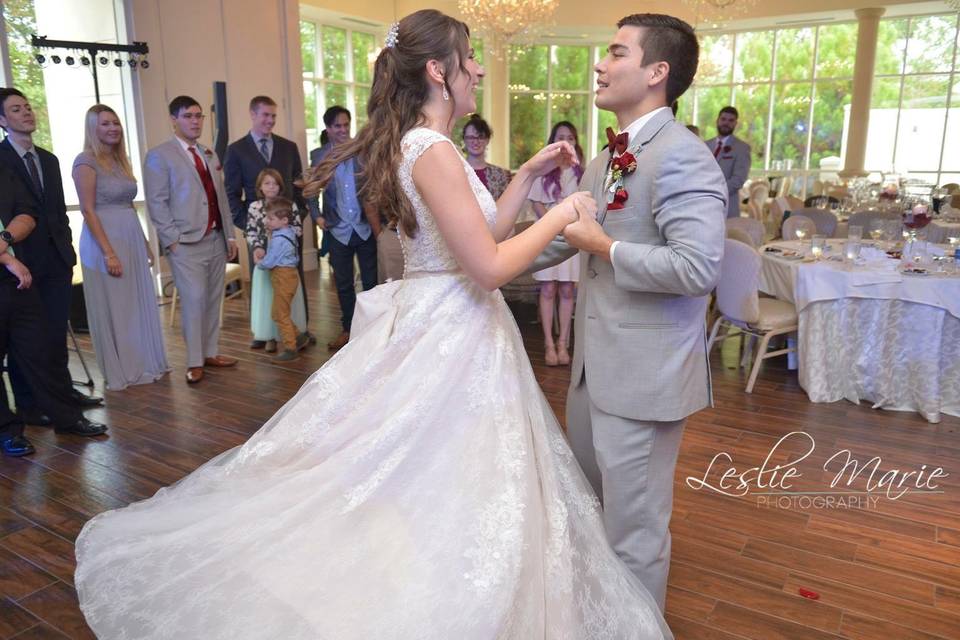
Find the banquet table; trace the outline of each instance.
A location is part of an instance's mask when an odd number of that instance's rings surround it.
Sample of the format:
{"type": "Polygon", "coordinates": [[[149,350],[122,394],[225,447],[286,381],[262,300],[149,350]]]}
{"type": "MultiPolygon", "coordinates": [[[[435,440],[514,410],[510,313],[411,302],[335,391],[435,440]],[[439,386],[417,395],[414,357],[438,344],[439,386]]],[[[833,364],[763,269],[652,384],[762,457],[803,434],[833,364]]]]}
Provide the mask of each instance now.
{"type": "Polygon", "coordinates": [[[960,417],[960,274],[929,273],[920,276],[901,272],[899,261],[887,258],[879,248],[864,248],[865,259],[853,266],[836,260],[842,250],[842,241],[831,241],[823,259],[815,261],[802,255],[809,252],[809,242],[780,241],[762,247],[761,291],[796,305],[799,319],[798,346],[800,384],[812,402],[869,401],[875,408],[915,411],[932,423],[939,422],[942,413],[960,417]],[[791,250],[801,256],[785,257],[791,250]]]}

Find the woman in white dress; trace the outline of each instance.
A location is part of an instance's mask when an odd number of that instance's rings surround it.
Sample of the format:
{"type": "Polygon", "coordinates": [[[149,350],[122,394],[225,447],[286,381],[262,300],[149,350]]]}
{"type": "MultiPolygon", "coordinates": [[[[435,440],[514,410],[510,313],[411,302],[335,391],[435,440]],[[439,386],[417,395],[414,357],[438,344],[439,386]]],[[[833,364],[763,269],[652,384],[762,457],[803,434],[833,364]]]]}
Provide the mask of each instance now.
{"type": "Polygon", "coordinates": [[[99,638],[402,640],[645,640],[671,637],[655,602],[607,544],[597,504],[535,379],[515,323],[497,288],[520,273],[564,227],[597,210],[585,193],[570,196],[523,233],[506,240],[534,179],[574,153],[568,143],[551,144],[525,164],[497,204],[448,138],[456,117],[474,110],[476,86],[483,72],[473,59],[466,25],[431,9],[405,17],[391,33],[375,65],[368,124],[353,141],[343,144],[306,177],[305,196],[311,196],[350,153],[358,155],[366,183],[365,197],[398,223],[406,259],[406,278],[360,294],[350,342],[306,382],[299,392],[244,445],[222,454],[153,498],[95,517],[78,536],[76,584],[85,618],[99,638]]]}
{"type": "MultiPolygon", "coordinates": [[[[542,283],[539,294],[539,309],[545,344],[545,361],[548,366],[570,365],[570,357],[568,349],[575,296],[575,286],[579,279],[580,262],[578,253],[560,264],[533,273],[533,277],[542,283]],[[559,334],[555,343],[553,336],[554,307],[558,309],[559,334]],[[559,306],[555,302],[559,294],[559,306]]],[[[583,153],[578,141],[577,131],[574,125],[568,121],[560,121],[553,126],[547,144],[565,140],[575,148],[579,162],[558,167],[536,180],[530,191],[529,199],[538,219],[542,218],[551,207],[578,190],[579,181],[583,174],[583,153]]]]}

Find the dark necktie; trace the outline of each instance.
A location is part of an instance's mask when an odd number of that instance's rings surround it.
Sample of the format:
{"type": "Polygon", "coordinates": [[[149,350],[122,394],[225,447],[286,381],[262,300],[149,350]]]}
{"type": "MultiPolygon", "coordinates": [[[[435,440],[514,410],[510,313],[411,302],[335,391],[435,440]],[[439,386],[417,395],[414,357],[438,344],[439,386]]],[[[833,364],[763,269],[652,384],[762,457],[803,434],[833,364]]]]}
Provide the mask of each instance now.
{"type": "Polygon", "coordinates": [[[43,188],[34,154],[28,150],[23,157],[26,162],[29,173],[32,181],[37,193],[42,195],[43,191],[43,188]]]}
{"type": "Polygon", "coordinates": [[[266,162],[269,163],[270,159],[270,156],[267,144],[267,138],[261,138],[259,143],[260,147],[260,152],[266,162]]]}
{"type": "Polygon", "coordinates": [[[722,148],[723,144],[723,143],[722,139],[718,139],[716,149],[715,147],[714,156],[716,158],[718,158],[722,148]]]}
{"type": "Polygon", "coordinates": [[[208,201],[208,222],[206,232],[207,233],[214,229],[222,228],[222,223],[218,203],[216,191],[211,177],[203,161],[197,153],[195,147],[191,146],[189,150],[194,160],[195,166],[200,176],[208,201]]]}
{"type": "Polygon", "coordinates": [[[612,128],[607,127],[606,134],[608,141],[608,149],[611,154],[617,153],[622,154],[626,149],[629,142],[629,136],[628,132],[623,132],[617,135],[615,135],[612,128]]]}

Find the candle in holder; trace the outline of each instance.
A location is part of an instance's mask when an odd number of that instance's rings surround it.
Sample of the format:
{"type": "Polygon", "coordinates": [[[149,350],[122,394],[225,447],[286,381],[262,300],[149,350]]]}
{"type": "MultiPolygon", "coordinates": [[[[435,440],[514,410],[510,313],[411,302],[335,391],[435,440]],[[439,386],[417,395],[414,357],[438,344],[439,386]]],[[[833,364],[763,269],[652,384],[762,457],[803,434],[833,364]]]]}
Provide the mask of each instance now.
{"type": "Polygon", "coordinates": [[[795,234],[798,240],[802,241],[806,236],[806,232],[805,229],[797,227],[799,228],[795,229],[795,234]]]}

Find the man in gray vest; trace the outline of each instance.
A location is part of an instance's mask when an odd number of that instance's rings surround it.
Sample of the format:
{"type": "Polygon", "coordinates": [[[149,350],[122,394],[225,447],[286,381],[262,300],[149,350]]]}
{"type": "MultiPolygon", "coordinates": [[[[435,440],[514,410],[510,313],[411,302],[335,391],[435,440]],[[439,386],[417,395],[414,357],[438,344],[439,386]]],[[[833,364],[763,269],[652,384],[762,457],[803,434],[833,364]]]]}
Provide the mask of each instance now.
{"type": "Polygon", "coordinates": [[[748,178],[751,164],[751,148],[747,143],[733,135],[737,125],[739,115],[737,109],[732,106],[725,106],[719,112],[716,124],[718,135],[705,143],[716,159],[726,180],[728,195],[728,204],[726,217],[735,218],[740,216],[740,202],[739,191],[748,178]]]}
{"type": "Polygon", "coordinates": [[[670,522],[674,470],[686,417],[712,403],[705,326],[708,295],[718,282],[723,251],[726,190],[721,172],[700,139],[676,122],[668,106],[688,88],[696,72],[699,48],[693,29],[684,21],[665,15],[639,14],[624,17],[605,58],[596,65],[597,83],[596,106],[615,113],[621,133],[608,130],[609,146],[588,165],[580,184],[599,202],[598,219],[583,219],[565,228],[565,241],[555,241],[535,263],[534,269],[557,263],[581,250],[581,272],[577,303],[574,356],[567,402],[567,424],[571,447],[604,506],[604,522],[610,543],[663,609],[670,561],[670,522]]]}

